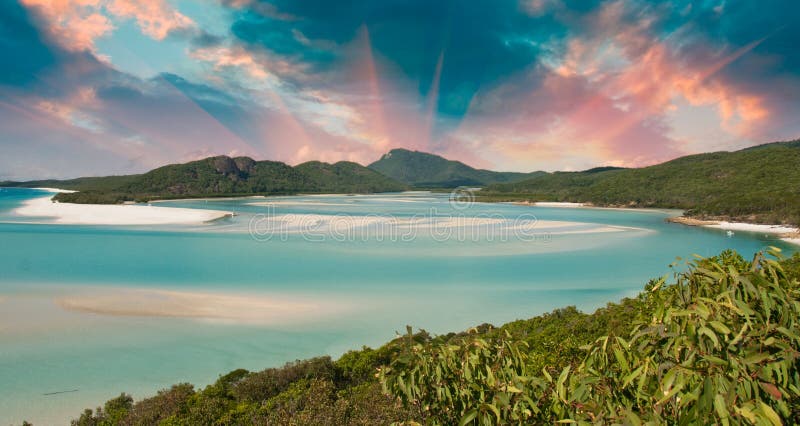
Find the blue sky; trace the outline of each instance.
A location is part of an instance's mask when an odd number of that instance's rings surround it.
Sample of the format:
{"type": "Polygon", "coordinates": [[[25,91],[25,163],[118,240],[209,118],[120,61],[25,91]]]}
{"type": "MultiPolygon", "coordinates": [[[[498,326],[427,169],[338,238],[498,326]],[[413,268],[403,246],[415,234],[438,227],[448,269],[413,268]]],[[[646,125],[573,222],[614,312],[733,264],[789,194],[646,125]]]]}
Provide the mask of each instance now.
{"type": "Polygon", "coordinates": [[[387,0],[380,1],[278,0],[11,0],[0,4],[0,45],[5,53],[0,79],[0,179],[25,179],[141,172],[160,165],[222,154],[288,162],[353,160],[366,165],[390,149],[400,147],[436,153],[481,167],[503,170],[580,170],[600,165],[643,166],[691,153],[733,149],[800,136],[800,32],[800,3],[792,1],[486,0],[455,1],[387,0]]]}

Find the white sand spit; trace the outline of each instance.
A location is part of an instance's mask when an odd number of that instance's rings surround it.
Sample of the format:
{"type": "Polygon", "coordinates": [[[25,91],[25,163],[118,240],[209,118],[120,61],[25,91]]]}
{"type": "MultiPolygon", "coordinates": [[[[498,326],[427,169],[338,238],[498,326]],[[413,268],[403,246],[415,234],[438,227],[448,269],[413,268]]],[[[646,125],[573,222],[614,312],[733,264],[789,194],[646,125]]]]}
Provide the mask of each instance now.
{"type": "Polygon", "coordinates": [[[703,225],[710,228],[714,228],[726,230],[739,231],[755,232],[769,234],[782,234],[798,232],[797,228],[780,225],[752,224],[748,223],[719,221],[715,224],[703,225]]]}
{"type": "Polygon", "coordinates": [[[230,212],[211,210],[133,205],[103,205],[60,203],[51,201],[50,197],[41,197],[24,202],[22,206],[13,211],[15,215],[34,218],[50,218],[45,223],[95,225],[150,225],[173,224],[198,224],[229,216],[230,212]]]}
{"type": "Polygon", "coordinates": [[[564,208],[571,207],[584,207],[585,203],[560,202],[559,202],[535,202],[534,205],[541,207],[560,207],[564,208]]]}
{"type": "Polygon", "coordinates": [[[265,207],[272,206],[352,206],[352,203],[341,203],[318,201],[291,201],[282,200],[278,201],[274,201],[256,202],[247,203],[247,205],[254,206],[261,206],[265,207]]]}
{"type": "Polygon", "coordinates": [[[78,191],[60,189],[56,188],[42,187],[37,187],[35,188],[31,188],[34,189],[41,190],[56,193],[74,193],[78,191]]]}
{"type": "Polygon", "coordinates": [[[791,244],[800,245],[800,229],[789,226],[783,225],[755,224],[739,222],[717,221],[698,220],[690,217],[679,216],[677,217],[669,218],[668,221],[682,224],[690,226],[699,226],[730,231],[738,231],[758,233],[777,236],[782,240],[791,244]]]}

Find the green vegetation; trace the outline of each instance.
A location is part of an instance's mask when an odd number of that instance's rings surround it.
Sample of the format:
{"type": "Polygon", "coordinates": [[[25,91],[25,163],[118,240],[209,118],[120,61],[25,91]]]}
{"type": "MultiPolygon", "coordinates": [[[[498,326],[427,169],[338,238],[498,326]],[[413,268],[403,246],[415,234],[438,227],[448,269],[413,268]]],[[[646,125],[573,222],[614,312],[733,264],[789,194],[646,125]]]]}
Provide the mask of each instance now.
{"type": "Polygon", "coordinates": [[[482,186],[493,183],[518,181],[540,175],[545,172],[522,173],[508,172],[498,172],[473,168],[457,161],[452,161],[436,155],[403,149],[394,149],[368,167],[394,179],[417,188],[453,188],[461,186],[482,186]]]}
{"type": "Polygon", "coordinates": [[[667,284],[667,277],[650,281],[640,295],[611,304],[588,315],[570,307],[496,328],[484,324],[464,333],[432,337],[423,331],[394,340],[380,348],[348,352],[335,362],[325,356],[258,372],[232,371],[200,391],[182,383],[136,403],[125,393],[95,410],[86,410],[73,425],[229,425],[252,424],[276,425],[459,424],[551,424],[556,422],[586,424],[793,424],[800,414],[800,255],[777,263],[778,253],[757,254],[751,262],[728,250],[717,257],[693,260],[686,271],[675,273],[673,284],[667,284]]]}
{"type": "Polygon", "coordinates": [[[6,181],[0,182],[0,187],[24,187],[28,188],[43,187],[55,187],[60,189],[75,190],[81,190],[90,189],[98,191],[110,191],[128,184],[142,175],[124,175],[122,176],[85,177],[63,180],[54,180],[54,179],[19,182],[15,181],[6,181]]]}
{"type": "Polygon", "coordinates": [[[719,152],[687,156],[649,167],[630,169],[599,167],[580,172],[526,173],[497,172],[477,169],[435,155],[395,148],[367,168],[353,162],[324,163],[313,161],[292,167],[280,162],[256,161],[246,157],[214,157],[184,164],[168,165],[140,175],[81,178],[61,181],[3,182],[0,186],[55,187],[80,191],[72,194],[59,194],[54,198],[59,201],[81,203],[114,203],[160,199],[307,193],[363,193],[400,191],[410,188],[452,188],[462,186],[486,186],[479,193],[479,201],[553,201],[590,203],[597,206],[648,207],[685,209],[686,215],[703,218],[800,225],[800,155],[800,140],[791,142],[766,144],[734,152],[719,152]]]}
{"type": "Polygon", "coordinates": [[[687,156],[653,166],[635,169],[594,169],[582,172],[557,172],[514,183],[491,185],[482,190],[480,199],[487,201],[548,201],[583,202],[603,206],[678,208],[687,210],[687,215],[713,219],[731,219],[752,222],[800,224],[800,149],[800,140],[791,142],[767,144],[734,152],[721,152],[687,156]]]}
{"type": "Polygon", "coordinates": [[[340,162],[333,164],[310,162],[293,167],[280,162],[266,161],[256,161],[247,157],[230,158],[223,155],[183,164],[168,165],[140,175],[116,176],[101,178],[82,178],[64,181],[7,182],[1,185],[30,187],[47,186],[77,190],[77,193],[63,193],[56,195],[55,199],[62,202],[112,204],[127,201],[146,201],[157,199],[212,197],[263,194],[326,193],[365,193],[403,191],[406,186],[358,164],[350,162],[340,162]]]}

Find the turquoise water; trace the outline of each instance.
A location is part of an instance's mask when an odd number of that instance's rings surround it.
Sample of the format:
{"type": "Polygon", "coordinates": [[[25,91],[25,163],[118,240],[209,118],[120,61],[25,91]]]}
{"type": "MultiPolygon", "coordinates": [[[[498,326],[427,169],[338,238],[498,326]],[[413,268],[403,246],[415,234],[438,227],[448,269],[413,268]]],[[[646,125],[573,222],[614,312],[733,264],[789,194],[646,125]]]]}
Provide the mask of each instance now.
{"type": "Polygon", "coordinates": [[[724,232],[665,223],[663,219],[676,212],[531,207],[501,204],[452,205],[447,196],[423,193],[364,196],[307,196],[270,198],[270,207],[263,198],[163,202],[161,206],[235,211],[238,215],[209,224],[189,226],[108,227],[49,224],[46,218],[33,223],[12,213],[22,202],[48,193],[27,189],[0,190],[0,386],[0,422],[65,423],[81,411],[125,391],[141,398],[173,383],[187,381],[203,386],[233,368],[262,369],[296,359],[322,354],[336,356],[349,349],[383,344],[408,324],[437,333],[459,330],[485,322],[499,324],[572,304],[587,311],[640,290],[648,279],[666,274],[677,256],[712,255],[730,247],[748,255],[771,244],[791,253],[792,247],[771,237],[739,232],[729,238],[724,232]],[[312,315],[276,323],[255,323],[147,316],[117,316],[64,310],[54,301],[63,296],[133,288],[283,297],[347,307],[334,315],[312,315]],[[418,220],[439,223],[436,236],[422,226],[406,241],[390,238],[381,229],[337,231],[273,233],[267,241],[255,225],[263,218],[289,214],[380,218],[406,223],[418,220]],[[451,218],[503,218],[507,221],[476,238],[459,238],[458,231],[468,226],[443,226],[451,218]],[[508,231],[514,218],[538,219],[522,237],[508,231]],[[570,222],[554,228],[551,221],[570,222]]]}

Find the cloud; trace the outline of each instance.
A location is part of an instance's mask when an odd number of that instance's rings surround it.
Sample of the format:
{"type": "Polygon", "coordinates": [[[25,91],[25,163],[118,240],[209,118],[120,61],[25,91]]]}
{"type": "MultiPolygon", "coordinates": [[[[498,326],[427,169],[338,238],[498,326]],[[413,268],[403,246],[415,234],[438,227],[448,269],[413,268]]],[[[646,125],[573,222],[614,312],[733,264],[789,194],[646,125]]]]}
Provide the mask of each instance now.
{"type": "Polygon", "coordinates": [[[164,0],[111,0],[106,6],[107,10],[114,15],[125,18],[134,18],[141,29],[143,33],[157,40],[162,40],[168,36],[172,32],[186,29],[194,26],[196,24],[189,18],[173,8],[164,0]]]}
{"type": "Polygon", "coordinates": [[[15,165],[37,161],[53,165],[50,175],[135,171],[205,155],[233,153],[294,163],[314,159],[371,162],[390,148],[401,147],[436,152],[481,167],[518,170],[587,168],[602,164],[639,166],[706,149],[736,148],[800,135],[800,65],[792,23],[800,6],[780,3],[717,2],[691,3],[664,1],[622,0],[570,2],[559,0],[440,1],[405,0],[332,2],[315,0],[226,0],[189,6],[170,1],[94,0],[22,0],[0,4],[0,47],[7,53],[0,69],[0,147],[27,161],[0,160],[0,167],[20,176],[34,172],[15,165]],[[125,49],[125,21],[135,23],[145,36],[135,39],[153,58],[140,58],[125,49]],[[155,78],[138,78],[134,62],[144,59],[155,78]],[[19,146],[27,140],[33,148],[19,146]]]}
{"type": "Polygon", "coordinates": [[[279,54],[304,60],[323,70],[352,60],[347,47],[365,28],[369,31],[371,46],[376,55],[396,65],[409,79],[417,81],[418,96],[427,96],[435,74],[439,75],[437,112],[457,116],[465,111],[472,97],[478,89],[495,84],[504,77],[535,63],[539,54],[538,42],[540,37],[562,31],[561,26],[548,16],[534,17],[519,13],[520,7],[516,0],[455,2],[401,1],[375,2],[364,0],[350,2],[346,5],[312,0],[277,1],[237,3],[237,8],[245,10],[233,26],[233,33],[250,47],[260,47],[279,54]],[[440,66],[438,61],[444,51],[445,60],[440,66]]]}
{"type": "Polygon", "coordinates": [[[43,19],[48,23],[47,30],[51,39],[56,40],[65,48],[72,51],[95,50],[94,40],[109,34],[115,27],[106,16],[98,12],[101,4],[99,0],[77,0],[73,1],[59,0],[54,1],[48,0],[22,0],[22,4],[40,14],[43,19]]]}
{"type": "Polygon", "coordinates": [[[36,76],[50,68],[59,59],[58,49],[52,49],[34,26],[32,17],[26,9],[13,2],[3,2],[0,6],[0,48],[4,54],[0,60],[0,84],[15,87],[25,87],[36,81],[36,76]]]}
{"type": "Polygon", "coordinates": [[[45,29],[50,39],[58,43],[62,48],[72,51],[90,50],[96,54],[95,40],[111,35],[115,27],[113,19],[134,19],[144,34],[156,40],[162,40],[170,34],[194,28],[195,24],[191,19],[174,9],[164,0],[20,0],[23,5],[38,15],[45,23],[45,29]]]}
{"type": "MultiPolygon", "coordinates": [[[[759,77],[769,73],[764,62],[765,52],[760,51],[777,32],[761,33],[739,46],[711,38],[710,33],[696,32],[692,20],[675,25],[671,12],[660,5],[643,7],[635,2],[614,1],[606,3],[589,14],[580,16],[581,25],[567,38],[550,42],[541,68],[530,70],[524,78],[511,78],[498,87],[478,92],[464,121],[445,141],[446,150],[480,152],[483,159],[492,159],[494,164],[511,164],[516,170],[526,170],[526,164],[545,164],[552,168],[580,169],[599,164],[630,166],[646,165],[696,151],[704,145],[719,147],[719,141],[697,140],[708,133],[708,127],[717,125],[734,148],[757,142],[794,138],[800,133],[800,123],[788,117],[799,112],[800,81],[795,73],[768,80],[759,77]],[[715,108],[719,121],[704,123],[702,128],[682,128],[678,138],[671,120],[677,108],[715,108]],[[741,64],[762,64],[746,68],[741,64]]],[[[557,7],[551,4],[537,3],[537,7],[557,7]]]]}

